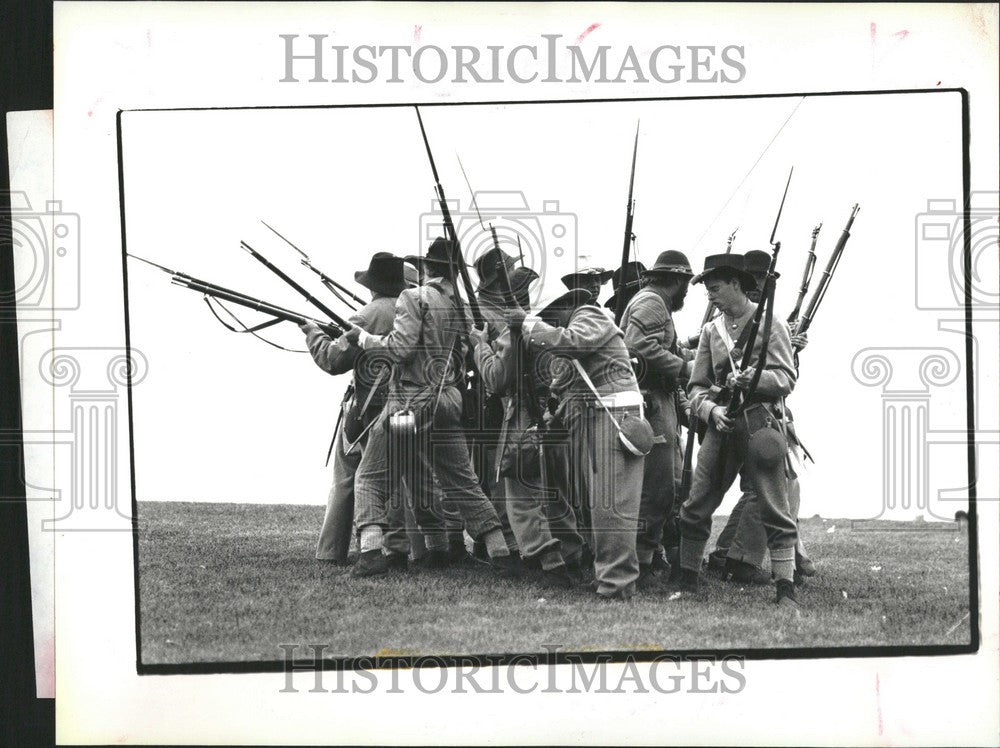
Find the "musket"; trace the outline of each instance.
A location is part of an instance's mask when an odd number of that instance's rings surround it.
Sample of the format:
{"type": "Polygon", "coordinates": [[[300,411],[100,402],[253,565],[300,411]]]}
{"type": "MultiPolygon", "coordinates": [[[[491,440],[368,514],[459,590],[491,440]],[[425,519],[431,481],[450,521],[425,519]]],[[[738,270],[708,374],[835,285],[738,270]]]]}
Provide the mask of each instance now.
{"type": "Polygon", "coordinates": [[[822,276],[797,329],[797,333],[803,333],[808,330],[819,306],[824,297],[850,235],[850,231],[856,216],[859,211],[859,205],[855,204],[852,209],[848,220],[837,242],[822,276]]]}
{"type": "Polygon", "coordinates": [[[789,326],[793,325],[798,318],[804,298],[809,289],[816,261],[816,255],[815,250],[819,233],[822,227],[822,222],[813,229],[811,245],[808,254],[801,285],[795,306],[787,320],[789,326]]]}
{"type": "Polygon", "coordinates": [[[281,320],[293,322],[299,325],[309,322],[313,323],[333,338],[339,337],[344,332],[341,328],[331,323],[304,316],[298,313],[230,289],[202,280],[181,272],[172,270],[134,254],[127,255],[155,267],[172,276],[171,281],[176,285],[256,311],[264,313],[281,320]]]}
{"type": "Polygon", "coordinates": [[[461,314],[464,319],[464,309],[455,279],[455,265],[457,264],[466,292],[474,323],[477,328],[482,329],[485,324],[466,265],[463,258],[457,232],[455,228],[440,180],[419,109],[414,106],[435,182],[435,189],[446,231],[453,244],[453,254],[450,266],[452,276],[451,280],[455,288],[456,299],[461,314]]]}
{"type": "MultiPolygon", "coordinates": [[[[508,308],[517,308],[518,305],[514,296],[506,264],[504,260],[504,254],[500,247],[497,233],[492,221],[489,227],[494,249],[497,254],[496,270],[502,280],[501,289],[505,304],[508,308]]],[[[471,196],[471,201],[476,213],[481,229],[487,230],[478,207],[475,195],[468,177],[460,158],[456,155],[461,171],[465,180],[471,196]]]]}
{"type": "Polygon", "coordinates": [[[342,296],[341,292],[349,296],[355,302],[363,306],[367,303],[361,298],[313,265],[308,255],[266,222],[261,219],[262,223],[301,255],[300,261],[302,265],[315,273],[323,284],[330,292],[354,311],[358,310],[353,304],[342,296]]]}
{"type": "Polygon", "coordinates": [[[698,430],[698,419],[692,411],[689,415],[687,439],[684,452],[682,473],[678,496],[676,501],[681,505],[688,498],[692,484],[693,472],[692,466],[695,440],[698,430]]]}
{"type": "Polygon", "coordinates": [[[345,330],[349,328],[351,324],[339,316],[325,305],[314,297],[304,288],[244,241],[240,241],[241,247],[295,290],[314,306],[325,314],[334,322],[345,330]]]}
{"type": "Polygon", "coordinates": [[[633,152],[626,210],[626,216],[621,264],[622,272],[622,292],[618,294],[614,314],[616,324],[620,323],[625,308],[624,273],[629,260],[633,235],[634,203],[633,194],[637,155],[639,128],[639,122],[637,122],[633,152]]]}
{"type": "Polygon", "coordinates": [[[735,388],[726,410],[726,415],[731,417],[739,411],[742,405],[753,396],[766,362],[770,324],[773,311],[773,295],[776,264],[781,244],[775,238],[794,169],[791,167],[769,241],[772,247],[772,254],[761,294],[761,299],[757,306],[745,345],[740,354],[739,371],[746,369],[759,331],[761,320],[766,309],[768,314],[759,357],[750,383],[743,394],[739,388],[735,388]]]}
{"type": "MultiPolygon", "coordinates": [[[[713,312],[715,308],[713,304],[709,301],[702,322],[701,327],[703,327],[713,318],[713,312]]],[[[736,227],[728,237],[726,250],[725,254],[730,254],[731,252],[735,237],[739,227],[736,227]]]]}

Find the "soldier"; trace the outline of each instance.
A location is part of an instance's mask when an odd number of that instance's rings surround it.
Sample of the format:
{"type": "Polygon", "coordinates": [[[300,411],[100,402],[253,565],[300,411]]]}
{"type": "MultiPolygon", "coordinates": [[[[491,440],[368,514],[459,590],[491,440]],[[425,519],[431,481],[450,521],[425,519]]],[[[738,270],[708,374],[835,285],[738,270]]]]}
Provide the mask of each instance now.
{"type": "MultiPolygon", "coordinates": [[[[383,533],[388,524],[388,466],[385,449],[371,450],[372,444],[385,442],[390,418],[400,409],[411,412],[416,432],[415,460],[426,476],[434,475],[440,483],[444,508],[458,511],[469,535],[484,542],[492,564],[503,576],[516,576],[521,568],[504,541],[499,518],[478,483],[461,429],[464,346],[460,340],[468,334],[459,309],[458,289],[453,285],[454,263],[461,261],[452,242],[436,238],[421,261],[426,280],[422,286],[402,292],[397,301],[392,331],[382,336],[371,335],[354,325],[344,335],[365,350],[376,350],[396,364],[390,388],[390,401],[371,432],[369,448],[363,457],[356,476],[357,521],[361,534],[361,554],[353,572],[358,577],[385,573],[388,562],[381,550],[383,533]]],[[[429,567],[448,565],[446,526],[422,500],[414,507],[429,550],[429,567]]],[[[425,499],[431,493],[423,486],[414,489],[415,498],[425,499]]]]}
{"type": "MultiPolygon", "coordinates": [[[[479,423],[474,443],[476,451],[474,462],[484,491],[491,500],[503,526],[505,541],[512,552],[520,551],[518,534],[511,528],[514,520],[509,517],[509,508],[504,495],[504,483],[496,477],[497,443],[506,405],[501,392],[487,382],[482,382],[485,386],[479,393],[481,423],[479,423]]],[[[486,326],[484,331],[488,345],[493,345],[507,328],[504,313],[505,306],[501,290],[501,278],[496,264],[502,259],[508,274],[512,272],[515,262],[513,257],[496,248],[492,248],[475,260],[473,264],[480,279],[477,296],[486,326]]],[[[475,550],[477,557],[482,557],[486,551],[480,544],[475,550]]]]}
{"type": "Polygon", "coordinates": [[[638,360],[639,384],[645,400],[646,414],[655,435],[653,447],[645,461],[637,538],[637,551],[640,569],[639,588],[647,586],[660,571],[668,573],[670,567],[663,558],[660,544],[665,523],[671,514],[675,490],[675,459],[678,446],[677,390],[686,386],[693,365],[679,354],[672,314],[682,308],[693,272],[684,253],[668,250],[661,253],[652,267],[642,274],[646,284],[630,301],[621,320],[625,343],[631,355],[638,360]]]}
{"type": "Polygon", "coordinates": [[[617,305],[619,294],[624,295],[623,310],[629,302],[642,287],[642,275],[646,270],[644,264],[638,261],[631,261],[614,271],[611,281],[612,281],[613,295],[602,305],[613,312],[617,309],[617,305]],[[622,281],[623,275],[625,279],[624,285],[622,281]]]}
{"type": "Polygon", "coordinates": [[[543,446],[537,460],[539,464],[538,473],[527,474],[527,466],[515,458],[519,440],[530,430],[545,429],[540,417],[546,406],[550,377],[546,376],[546,367],[533,365],[523,354],[525,350],[520,333],[506,327],[491,346],[487,330],[474,331],[476,363],[491,392],[504,395],[505,410],[499,454],[490,467],[499,476],[504,454],[509,458],[508,470],[503,473],[503,494],[506,499],[506,508],[523,560],[540,566],[549,582],[558,586],[571,587],[582,579],[581,565],[583,541],[577,530],[575,515],[566,494],[544,478],[550,471],[540,463],[548,461],[548,446],[543,446]],[[529,376],[534,378],[530,383],[525,380],[529,376]]]}
{"type": "MultiPolygon", "coordinates": [[[[352,530],[355,499],[354,484],[355,474],[362,457],[364,439],[357,434],[368,424],[359,411],[366,397],[366,392],[358,392],[358,384],[353,377],[347,391],[354,394],[344,400],[333,443],[333,484],[329,493],[326,511],[316,549],[316,559],[341,564],[348,562],[349,548],[357,543],[352,530]]],[[[386,252],[377,252],[372,257],[367,270],[355,272],[355,281],[372,291],[372,301],[356,312],[349,321],[373,334],[385,334],[392,329],[396,299],[405,287],[403,260],[386,252]]],[[[332,375],[344,374],[355,366],[361,351],[344,337],[334,340],[313,323],[309,322],[301,326],[314,362],[322,369],[332,375]]],[[[390,566],[405,568],[409,544],[398,528],[401,524],[397,516],[392,532],[386,534],[386,548],[389,553],[390,566]]]]}
{"type": "MultiPolygon", "coordinates": [[[[771,583],[771,576],[763,568],[767,553],[766,535],[753,494],[753,490],[747,481],[741,481],[742,495],[732,511],[725,527],[716,541],[716,548],[709,556],[709,566],[723,569],[725,578],[736,583],[765,585],[771,583]]],[[[754,278],[757,289],[747,295],[755,303],[759,301],[770,259],[769,253],[753,249],[744,255],[745,268],[754,278]]],[[[802,540],[799,535],[796,546],[796,580],[815,574],[815,566],[805,550],[802,540]]],[[[789,503],[793,518],[798,517],[800,502],[800,488],[797,476],[789,476],[789,503]]],[[[808,342],[806,333],[797,334],[793,328],[791,338],[793,350],[800,351],[805,348],[808,342]]],[[[786,410],[786,414],[791,421],[790,411],[786,410]]]]}
{"type": "Polygon", "coordinates": [[[563,276],[561,280],[566,287],[571,290],[579,289],[589,291],[592,296],[592,301],[587,303],[596,305],[602,288],[613,276],[613,271],[608,271],[603,268],[583,268],[563,276]]]}
{"type": "MultiPolygon", "coordinates": [[[[574,473],[586,475],[585,483],[578,487],[590,510],[591,544],[594,556],[595,592],[604,599],[628,599],[633,595],[639,570],[635,544],[644,456],[651,446],[652,432],[642,417],[642,399],[621,332],[606,313],[592,303],[593,295],[578,288],[561,299],[561,320],[546,321],[534,315],[526,317],[523,311],[512,309],[507,312],[509,324],[522,324],[523,334],[533,348],[547,349],[566,360],[552,387],[561,400],[556,414],[568,428],[574,473]]],[[[596,289],[604,282],[593,272],[596,289]]]]}
{"type": "Polygon", "coordinates": [[[766,360],[759,361],[765,330],[756,336],[747,364],[735,374],[732,353],[746,344],[742,333],[749,328],[757,306],[746,295],[756,287],[754,279],[744,268],[744,257],[736,254],[708,255],[703,272],[692,279],[692,283],[705,283],[710,301],[723,313],[703,328],[688,390],[692,410],[708,427],[699,452],[690,495],[679,509],[681,588],[696,593],[706,544],[710,536],[712,516],[738,473],[753,486],[767,536],[767,543],[777,587],[777,604],[797,606],[793,581],[796,523],[790,512],[785,462],[788,444],[783,434],[785,424],[780,400],[792,392],[796,378],[789,329],[781,319],[774,319],[769,333],[766,360]],[[721,386],[746,390],[751,383],[757,366],[762,364],[758,385],[737,415],[729,416],[726,405],[714,401],[721,386]]]}
{"type": "Polygon", "coordinates": [[[538,273],[530,268],[519,266],[514,268],[510,275],[512,288],[515,298],[523,310],[529,311],[531,306],[530,301],[530,287],[539,277],[538,273]]]}

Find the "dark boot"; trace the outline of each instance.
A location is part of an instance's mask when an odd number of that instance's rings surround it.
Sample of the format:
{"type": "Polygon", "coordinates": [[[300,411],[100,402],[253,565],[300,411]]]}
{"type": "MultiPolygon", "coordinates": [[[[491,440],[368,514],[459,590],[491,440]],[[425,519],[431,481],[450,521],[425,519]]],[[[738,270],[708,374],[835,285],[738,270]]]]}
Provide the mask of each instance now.
{"type": "Polygon", "coordinates": [[[661,560],[659,564],[654,560],[651,564],[639,564],[640,573],[635,585],[639,591],[649,591],[661,588],[666,584],[670,576],[670,566],[661,560]],[[665,565],[665,570],[661,569],[665,565]]]}
{"type": "Polygon", "coordinates": [[[725,569],[723,579],[739,584],[758,585],[762,586],[771,584],[771,576],[767,573],[749,563],[729,558],[726,561],[725,569]]]}
{"type": "Polygon", "coordinates": [[[699,593],[699,580],[700,572],[695,570],[680,568],[678,581],[680,591],[695,594],[699,593]]]}
{"type": "Polygon", "coordinates": [[[352,568],[350,574],[354,577],[368,577],[384,575],[389,571],[389,563],[387,557],[383,554],[381,549],[374,550],[361,553],[356,563],[352,568]]]}
{"type": "Polygon", "coordinates": [[[463,536],[459,535],[457,537],[453,536],[449,537],[449,544],[447,553],[449,558],[453,563],[457,563],[466,559],[468,555],[463,536]]]}
{"type": "Polygon", "coordinates": [[[450,551],[437,549],[429,551],[418,560],[414,562],[414,567],[421,571],[431,571],[444,569],[452,565],[453,563],[450,551]]]}
{"type": "Polygon", "coordinates": [[[406,554],[398,552],[392,552],[386,556],[387,562],[388,570],[393,571],[400,571],[405,572],[408,567],[408,557],[406,554]]]}
{"type": "Polygon", "coordinates": [[[795,586],[791,580],[781,579],[776,582],[777,592],[775,602],[778,606],[791,609],[798,609],[801,607],[796,597],[795,586]]]}
{"type": "Polygon", "coordinates": [[[490,558],[490,565],[501,578],[513,579],[523,577],[523,570],[520,557],[515,554],[509,554],[490,558]]]}
{"type": "Polygon", "coordinates": [[[718,549],[709,554],[708,559],[708,568],[711,570],[725,570],[728,550],[722,550],[718,549]]]}

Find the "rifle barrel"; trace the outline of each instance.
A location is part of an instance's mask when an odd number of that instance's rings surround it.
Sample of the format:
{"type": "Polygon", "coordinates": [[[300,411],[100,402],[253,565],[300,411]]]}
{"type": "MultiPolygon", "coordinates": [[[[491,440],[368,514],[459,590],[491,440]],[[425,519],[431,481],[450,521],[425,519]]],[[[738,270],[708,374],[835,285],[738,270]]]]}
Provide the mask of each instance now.
{"type": "MultiPolygon", "coordinates": [[[[306,267],[316,273],[325,284],[330,284],[349,296],[356,302],[362,305],[366,303],[364,300],[314,266],[307,254],[269,224],[261,219],[261,223],[263,224],[302,256],[301,262],[306,267]]],[[[342,301],[356,311],[352,305],[335,293],[342,301]]]]}
{"type": "Polygon", "coordinates": [[[284,308],[235,292],[231,292],[218,286],[193,279],[184,279],[176,276],[173,280],[174,284],[220,299],[287,321],[293,322],[300,325],[306,322],[312,322],[336,339],[342,333],[340,329],[326,322],[305,316],[284,308]]]}
{"type": "Polygon", "coordinates": [[[830,257],[813,295],[802,318],[798,331],[801,333],[807,331],[825,295],[849,238],[851,229],[856,216],[860,209],[857,203],[852,208],[851,213],[830,257]]]}
{"type": "Polygon", "coordinates": [[[457,232],[454,225],[443,189],[438,174],[426,131],[420,114],[419,107],[414,106],[435,182],[435,189],[446,231],[453,245],[453,257],[450,265],[452,281],[456,286],[455,291],[460,313],[464,316],[464,309],[455,276],[455,265],[457,265],[476,327],[482,329],[485,324],[466,265],[463,258],[457,232]]]}
{"type": "Polygon", "coordinates": [[[620,270],[621,274],[619,290],[616,301],[615,310],[615,320],[616,324],[620,323],[625,307],[624,301],[625,297],[625,270],[629,260],[632,237],[632,230],[634,219],[634,180],[636,167],[639,130],[639,122],[637,122],[631,166],[626,212],[626,216],[622,255],[620,270]]]}
{"type": "Polygon", "coordinates": [[[349,328],[350,324],[313,296],[303,287],[278,268],[265,257],[244,241],[241,241],[241,247],[262,264],[283,280],[314,306],[326,315],[338,325],[345,329],[349,328]]]}

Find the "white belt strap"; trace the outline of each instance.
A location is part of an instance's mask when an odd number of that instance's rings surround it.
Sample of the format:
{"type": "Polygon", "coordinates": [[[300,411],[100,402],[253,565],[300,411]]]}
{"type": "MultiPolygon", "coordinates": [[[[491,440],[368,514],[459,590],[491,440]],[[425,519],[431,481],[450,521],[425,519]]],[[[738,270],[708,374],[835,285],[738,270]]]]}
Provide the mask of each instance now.
{"type": "Polygon", "coordinates": [[[615,407],[638,406],[640,413],[640,418],[644,418],[644,406],[641,393],[637,392],[634,393],[636,402],[628,402],[632,394],[631,390],[602,397],[598,392],[587,374],[578,360],[574,359],[572,362],[578,373],[594,395],[597,401],[608,414],[618,430],[621,431],[617,421],[610,410],[608,400],[610,399],[610,406],[615,407]]]}

